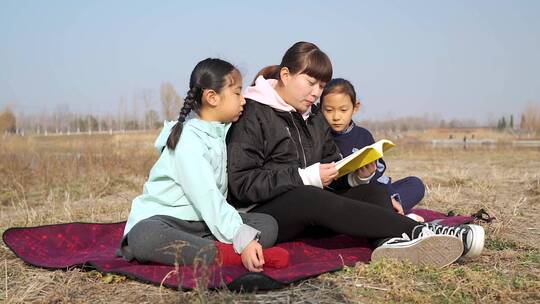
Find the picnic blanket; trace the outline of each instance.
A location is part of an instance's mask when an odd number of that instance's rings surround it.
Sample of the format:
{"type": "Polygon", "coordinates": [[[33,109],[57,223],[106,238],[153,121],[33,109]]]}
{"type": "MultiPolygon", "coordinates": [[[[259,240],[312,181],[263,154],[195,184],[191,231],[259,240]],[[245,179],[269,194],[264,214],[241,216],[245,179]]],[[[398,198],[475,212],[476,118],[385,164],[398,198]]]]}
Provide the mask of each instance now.
{"type": "MultiPolygon", "coordinates": [[[[196,266],[181,266],[177,267],[158,264],[140,264],[135,261],[128,262],[114,254],[122,237],[125,222],[119,223],[71,223],[57,224],[34,227],[20,227],[10,228],[3,233],[3,241],[22,260],[31,265],[48,269],[68,269],[72,267],[81,267],[87,269],[94,269],[100,272],[118,274],[140,281],[172,288],[188,290],[200,285],[212,289],[226,287],[232,290],[267,290],[281,288],[291,283],[324,273],[339,270],[346,266],[352,266],[358,262],[370,262],[372,249],[365,238],[356,238],[344,235],[331,235],[320,238],[303,238],[296,241],[283,243],[278,245],[290,252],[289,266],[281,269],[266,268],[263,273],[250,273],[242,266],[220,266],[216,265],[196,266]]],[[[414,213],[422,216],[428,221],[439,220],[441,224],[456,225],[471,222],[474,218],[467,216],[448,216],[442,213],[424,209],[415,209],[414,213]]]]}

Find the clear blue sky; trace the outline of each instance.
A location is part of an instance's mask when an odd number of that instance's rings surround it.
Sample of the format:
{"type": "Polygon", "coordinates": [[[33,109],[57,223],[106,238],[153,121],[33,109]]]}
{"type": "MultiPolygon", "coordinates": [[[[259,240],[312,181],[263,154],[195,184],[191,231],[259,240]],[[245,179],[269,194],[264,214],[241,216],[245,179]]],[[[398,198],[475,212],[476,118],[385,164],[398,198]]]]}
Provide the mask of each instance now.
{"type": "Polygon", "coordinates": [[[54,110],[58,104],[68,104],[72,111],[101,113],[118,111],[118,101],[122,96],[130,100],[143,89],[153,89],[157,109],[160,83],[170,81],[181,94],[187,89],[189,74],[198,61],[207,57],[221,57],[240,67],[247,83],[262,66],[278,64],[284,52],[292,43],[302,40],[314,42],[331,57],[334,67],[334,77],[343,77],[351,80],[363,98],[365,106],[359,118],[380,118],[386,116],[419,115],[425,113],[439,113],[445,118],[473,118],[483,121],[503,114],[520,113],[529,101],[540,102],[540,1],[334,1],[133,1],[0,1],[0,107],[10,104],[18,111],[29,113],[54,110]]]}

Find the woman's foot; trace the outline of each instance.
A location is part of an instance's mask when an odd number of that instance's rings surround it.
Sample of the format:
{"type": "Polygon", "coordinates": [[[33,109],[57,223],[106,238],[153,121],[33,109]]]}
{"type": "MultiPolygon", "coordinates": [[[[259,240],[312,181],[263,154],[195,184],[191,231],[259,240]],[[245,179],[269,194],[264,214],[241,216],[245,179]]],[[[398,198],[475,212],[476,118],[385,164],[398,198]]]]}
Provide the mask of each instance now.
{"type": "Polygon", "coordinates": [[[378,261],[382,259],[392,259],[400,261],[409,262],[416,265],[423,266],[445,267],[460,258],[463,252],[463,242],[458,237],[451,235],[438,235],[429,229],[425,227],[418,232],[412,240],[404,233],[401,238],[393,238],[387,240],[373,251],[371,261],[378,261]]]}
{"type": "Polygon", "coordinates": [[[464,250],[462,256],[464,258],[471,258],[479,256],[482,252],[484,247],[485,237],[485,232],[483,227],[478,225],[470,224],[464,224],[456,227],[450,226],[446,226],[438,224],[432,223],[426,223],[422,226],[429,229],[438,235],[448,235],[455,236],[461,239],[463,243],[464,250]]]}

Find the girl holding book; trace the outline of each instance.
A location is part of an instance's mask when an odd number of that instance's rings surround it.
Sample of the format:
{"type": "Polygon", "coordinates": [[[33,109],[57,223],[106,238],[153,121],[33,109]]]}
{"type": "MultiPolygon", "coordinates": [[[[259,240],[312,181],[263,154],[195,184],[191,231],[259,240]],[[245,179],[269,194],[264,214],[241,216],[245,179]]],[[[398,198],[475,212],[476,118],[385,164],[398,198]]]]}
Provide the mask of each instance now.
{"type": "Polygon", "coordinates": [[[386,187],[379,184],[368,184],[372,191],[366,191],[357,187],[364,182],[374,168],[363,168],[336,180],[337,170],[334,162],[341,159],[340,151],[334,142],[329,126],[314,104],[321,95],[325,84],[332,78],[332,66],[328,56],[315,45],[308,42],[298,42],[288,49],[279,65],[264,68],[256,78],[254,84],[244,92],[246,103],[242,117],[232,126],[227,138],[229,186],[231,201],[235,207],[271,215],[278,221],[278,242],[290,241],[313,227],[322,227],[331,231],[370,239],[377,244],[371,259],[392,258],[410,261],[417,264],[442,266],[450,264],[464,254],[478,255],[483,247],[483,229],[469,225],[452,228],[429,224],[421,224],[394,211],[386,187]]]}
{"type": "MultiPolygon", "coordinates": [[[[371,133],[366,129],[356,125],[352,119],[353,115],[359,110],[360,103],[357,99],[354,87],[348,80],[337,78],[327,83],[320,98],[320,106],[323,114],[331,129],[331,133],[343,156],[346,157],[354,152],[374,143],[375,141],[371,133]]],[[[387,167],[383,159],[379,159],[369,167],[369,176],[364,180],[370,183],[376,183],[385,185],[391,198],[394,209],[401,214],[407,213],[422,200],[425,192],[425,186],[420,178],[413,176],[406,177],[397,181],[393,182],[390,177],[383,175],[387,167]]]]}

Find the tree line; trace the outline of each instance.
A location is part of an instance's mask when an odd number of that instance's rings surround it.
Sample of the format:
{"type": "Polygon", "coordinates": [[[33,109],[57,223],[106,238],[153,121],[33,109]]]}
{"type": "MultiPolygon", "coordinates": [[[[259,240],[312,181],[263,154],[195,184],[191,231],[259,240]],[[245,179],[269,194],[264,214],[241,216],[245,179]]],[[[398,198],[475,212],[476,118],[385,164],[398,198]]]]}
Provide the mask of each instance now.
{"type": "MultiPolygon", "coordinates": [[[[117,114],[81,114],[70,112],[68,105],[60,105],[53,111],[26,115],[22,113],[15,114],[11,108],[7,107],[0,112],[0,133],[35,134],[66,134],[79,133],[140,131],[158,129],[162,126],[163,120],[175,120],[184,101],[171,83],[165,82],[160,85],[158,109],[155,109],[156,105],[154,91],[148,90],[142,90],[131,107],[125,98],[119,98],[117,114]]],[[[445,120],[438,114],[425,114],[423,115],[380,119],[376,120],[370,119],[359,121],[359,124],[373,131],[381,131],[404,132],[411,130],[424,130],[434,128],[469,128],[480,127],[475,120],[467,119],[460,119],[445,120]]],[[[540,103],[531,103],[526,106],[519,119],[519,124],[515,121],[513,115],[499,117],[496,123],[490,122],[488,126],[501,131],[508,130],[521,130],[527,132],[540,133],[540,103]]]]}
{"type": "Polygon", "coordinates": [[[130,102],[124,97],[120,98],[117,105],[118,109],[116,113],[98,114],[84,114],[72,112],[67,104],[60,104],[51,112],[45,111],[38,113],[26,114],[22,112],[15,113],[12,108],[8,107],[0,111],[0,132],[16,133],[21,135],[30,134],[67,134],[80,133],[141,131],[161,128],[164,120],[175,120],[183,103],[183,99],[178,93],[172,84],[168,82],[163,82],[160,87],[159,94],[159,103],[156,107],[156,97],[153,90],[143,90],[130,102]]]}

